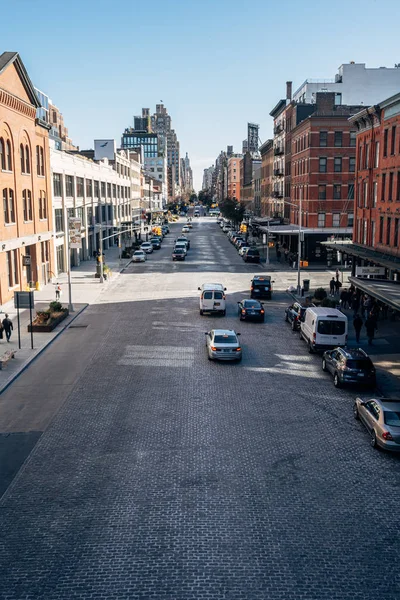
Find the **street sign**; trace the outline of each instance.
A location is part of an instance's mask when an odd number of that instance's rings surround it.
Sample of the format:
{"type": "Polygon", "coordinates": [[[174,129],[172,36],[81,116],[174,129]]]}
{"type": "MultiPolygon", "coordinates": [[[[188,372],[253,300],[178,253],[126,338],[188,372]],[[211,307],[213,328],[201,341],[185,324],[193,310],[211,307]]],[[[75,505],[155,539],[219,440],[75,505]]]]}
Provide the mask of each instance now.
{"type": "Polygon", "coordinates": [[[379,277],[385,276],[385,268],[383,267],[374,267],[368,266],[370,267],[363,266],[365,267],[356,267],[356,276],[358,277],[377,276],[381,276],[379,277]]]}
{"type": "Polygon", "coordinates": [[[21,309],[34,308],[34,292],[20,291],[16,291],[14,294],[14,307],[21,309]]]}
{"type": "Polygon", "coordinates": [[[80,249],[82,246],[82,232],[81,234],[82,223],[81,219],[76,217],[69,217],[69,225],[70,247],[72,249],[80,249]]]}

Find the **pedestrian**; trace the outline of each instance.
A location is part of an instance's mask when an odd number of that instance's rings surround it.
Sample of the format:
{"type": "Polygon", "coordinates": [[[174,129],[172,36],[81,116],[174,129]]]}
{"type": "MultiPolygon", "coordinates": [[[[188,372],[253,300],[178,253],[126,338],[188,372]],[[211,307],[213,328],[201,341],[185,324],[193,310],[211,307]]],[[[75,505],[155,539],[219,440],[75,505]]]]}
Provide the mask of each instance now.
{"type": "Polygon", "coordinates": [[[278,248],[276,255],[277,253],[277,259],[279,263],[281,260],[281,252],[278,248]]]}
{"type": "Polygon", "coordinates": [[[7,342],[10,342],[11,334],[11,333],[13,329],[13,324],[8,314],[5,314],[5,317],[2,322],[2,326],[5,332],[7,342]]]}
{"type": "Polygon", "coordinates": [[[342,286],[341,282],[337,279],[334,281],[335,295],[338,295],[339,293],[340,287],[342,286]]]}
{"type": "Polygon", "coordinates": [[[359,314],[357,313],[354,318],[353,321],[353,325],[355,330],[356,338],[356,342],[359,343],[360,341],[360,333],[363,325],[363,321],[359,314]]]}
{"type": "Polygon", "coordinates": [[[336,279],[338,282],[340,274],[338,268],[336,271],[336,279]]]}
{"type": "Polygon", "coordinates": [[[354,292],[352,298],[352,308],[354,312],[354,316],[356,315],[360,307],[360,298],[357,293],[358,292],[354,292]]]}
{"type": "Polygon", "coordinates": [[[4,329],[1,320],[0,323],[0,340],[4,339],[3,338],[3,333],[4,329]]]}
{"type": "Polygon", "coordinates": [[[368,345],[372,345],[375,333],[376,330],[377,332],[377,325],[376,320],[373,316],[369,315],[365,323],[366,331],[367,331],[368,345]]]}
{"type": "Polygon", "coordinates": [[[333,276],[332,279],[330,281],[330,295],[333,296],[335,292],[335,280],[333,276]]]}
{"type": "Polygon", "coordinates": [[[346,309],[348,305],[348,293],[347,289],[345,289],[341,292],[340,297],[340,301],[341,307],[342,309],[346,309]]]}
{"type": "Polygon", "coordinates": [[[62,292],[62,289],[59,283],[57,283],[56,286],[55,295],[56,293],[56,300],[60,300],[62,292]]]}

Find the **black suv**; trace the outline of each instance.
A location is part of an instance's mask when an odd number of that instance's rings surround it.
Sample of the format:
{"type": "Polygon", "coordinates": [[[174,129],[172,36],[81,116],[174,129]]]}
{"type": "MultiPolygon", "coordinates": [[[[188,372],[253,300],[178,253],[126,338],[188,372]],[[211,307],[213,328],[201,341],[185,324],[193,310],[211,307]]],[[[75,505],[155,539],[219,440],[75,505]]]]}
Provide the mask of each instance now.
{"type": "Polygon", "coordinates": [[[293,331],[300,330],[300,325],[305,313],[307,307],[302,305],[298,302],[295,302],[285,309],[285,321],[291,323],[291,327],[293,331]]]}
{"type": "Polygon", "coordinates": [[[271,277],[267,275],[260,276],[254,276],[251,282],[251,298],[262,298],[271,299],[272,295],[272,285],[273,281],[271,281],[271,277]]]}
{"type": "Polygon", "coordinates": [[[335,349],[324,352],[322,362],[322,370],[330,372],[333,376],[334,385],[338,388],[347,384],[354,384],[366,386],[373,389],[376,385],[376,374],[374,366],[368,355],[361,349],[335,348],[335,349]]]}
{"type": "Polygon", "coordinates": [[[250,247],[244,254],[242,259],[246,262],[252,262],[259,263],[260,261],[260,254],[258,250],[258,249],[250,247]]]}

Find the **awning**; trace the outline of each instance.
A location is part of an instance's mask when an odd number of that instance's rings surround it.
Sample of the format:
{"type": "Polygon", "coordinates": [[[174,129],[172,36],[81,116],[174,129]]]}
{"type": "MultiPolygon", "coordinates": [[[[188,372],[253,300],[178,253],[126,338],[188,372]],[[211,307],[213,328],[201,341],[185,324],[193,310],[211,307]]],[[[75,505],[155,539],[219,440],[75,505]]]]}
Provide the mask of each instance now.
{"type": "Polygon", "coordinates": [[[389,280],[381,280],[363,279],[351,276],[350,276],[348,280],[358,288],[372,297],[386,304],[395,310],[400,311],[400,283],[389,280]]]}
{"type": "MultiPolygon", "coordinates": [[[[302,227],[301,230],[305,236],[310,235],[346,235],[352,233],[352,228],[341,228],[339,232],[337,228],[314,228],[302,227]]],[[[259,230],[263,232],[271,234],[286,235],[294,235],[298,236],[299,232],[299,225],[279,225],[277,226],[259,226],[259,230]]]]}
{"type": "Polygon", "coordinates": [[[361,246],[351,242],[344,242],[339,240],[333,241],[321,242],[325,245],[339,252],[342,252],[352,256],[356,256],[368,261],[395,271],[400,271],[400,257],[392,256],[382,252],[361,246]]]}

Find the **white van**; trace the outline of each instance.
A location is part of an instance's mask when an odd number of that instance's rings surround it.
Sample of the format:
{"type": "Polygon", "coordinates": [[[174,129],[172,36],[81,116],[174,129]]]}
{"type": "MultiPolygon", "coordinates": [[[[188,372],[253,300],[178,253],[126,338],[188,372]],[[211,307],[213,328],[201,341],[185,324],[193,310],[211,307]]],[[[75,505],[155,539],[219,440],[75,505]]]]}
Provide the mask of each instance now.
{"type": "Polygon", "coordinates": [[[207,283],[209,284],[204,284],[197,289],[201,292],[199,301],[200,305],[200,316],[205,312],[219,313],[225,316],[226,312],[226,301],[225,294],[226,288],[222,284],[216,283],[207,283]]]}
{"type": "Polygon", "coordinates": [[[336,309],[321,307],[309,307],[306,311],[300,327],[300,338],[303,338],[308,344],[310,354],[316,350],[324,350],[340,346],[345,346],[347,342],[348,326],[348,319],[343,313],[336,309]]]}

